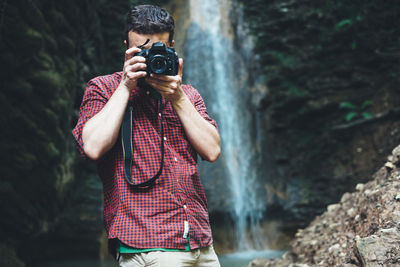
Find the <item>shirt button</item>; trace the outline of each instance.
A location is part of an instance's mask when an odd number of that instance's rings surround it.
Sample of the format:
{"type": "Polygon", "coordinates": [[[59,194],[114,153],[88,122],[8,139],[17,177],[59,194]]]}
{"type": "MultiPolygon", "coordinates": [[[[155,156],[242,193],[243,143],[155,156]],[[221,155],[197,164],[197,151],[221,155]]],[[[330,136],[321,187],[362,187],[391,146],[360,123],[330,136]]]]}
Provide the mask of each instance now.
{"type": "Polygon", "coordinates": [[[165,142],[167,139],[167,137],[164,137],[165,142]]]}
{"type": "Polygon", "coordinates": [[[187,209],[187,206],[185,205],[182,207],[185,209],[187,209]]]}
{"type": "Polygon", "coordinates": [[[161,117],[161,113],[157,113],[159,114],[157,115],[161,117]]]}
{"type": "Polygon", "coordinates": [[[146,93],[148,95],[151,93],[147,90],[146,93]]]}
{"type": "Polygon", "coordinates": [[[174,157],[174,161],[177,162],[178,161],[176,157],[174,157]]]}

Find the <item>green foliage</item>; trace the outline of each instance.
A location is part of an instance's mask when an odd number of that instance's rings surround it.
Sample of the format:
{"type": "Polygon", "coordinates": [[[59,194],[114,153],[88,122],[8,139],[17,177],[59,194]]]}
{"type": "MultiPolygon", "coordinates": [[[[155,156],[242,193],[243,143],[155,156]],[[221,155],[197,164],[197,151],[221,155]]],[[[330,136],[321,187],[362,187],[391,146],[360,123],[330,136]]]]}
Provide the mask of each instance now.
{"type": "Polygon", "coordinates": [[[353,19],[344,19],[339,22],[335,25],[335,29],[336,31],[341,30],[341,29],[347,27],[345,26],[350,27],[356,22],[359,21],[361,21],[361,16],[357,15],[359,16],[357,16],[353,19]]]}
{"type": "Polygon", "coordinates": [[[368,101],[364,101],[361,106],[361,110],[362,108],[363,110],[367,108],[368,107],[373,105],[373,102],[370,100],[366,100],[368,101]]]}
{"type": "Polygon", "coordinates": [[[350,121],[354,118],[358,116],[358,113],[353,111],[352,111],[348,113],[345,118],[347,120],[345,121],[350,121]]]}
{"type": "MultiPolygon", "coordinates": [[[[72,128],[76,123],[77,115],[86,82],[95,76],[120,71],[123,63],[125,16],[129,8],[129,1],[121,0],[100,0],[59,1],[41,0],[34,1],[19,0],[15,1],[2,1],[0,5],[0,58],[2,65],[0,76],[0,105],[2,130],[0,134],[1,159],[0,206],[2,217],[0,224],[1,241],[18,246],[25,245],[31,249],[24,250],[24,257],[46,257],[47,244],[38,244],[42,240],[48,240],[44,235],[56,232],[65,221],[58,219],[65,214],[74,214],[77,205],[89,197],[84,193],[89,191],[85,182],[94,171],[92,167],[80,162],[71,133],[72,128]],[[31,247],[41,247],[41,252],[36,255],[31,247]],[[77,192],[76,187],[80,187],[81,196],[77,196],[71,192],[77,192]]],[[[71,238],[77,237],[78,233],[58,232],[58,237],[71,238]]],[[[92,224],[88,229],[94,235],[101,231],[101,226],[94,229],[92,224]]]]}
{"type": "MultiPolygon", "coordinates": [[[[44,203],[47,198],[55,198],[55,191],[52,185],[54,180],[63,176],[59,168],[65,158],[60,152],[65,150],[66,144],[59,142],[52,142],[53,137],[57,140],[68,140],[68,115],[64,121],[59,120],[70,111],[64,108],[58,109],[50,103],[62,97],[66,97],[69,101],[73,101],[71,83],[61,75],[60,70],[54,62],[65,56],[73,57],[73,54],[64,54],[61,50],[56,53],[49,50],[50,45],[44,36],[51,34],[51,21],[46,21],[45,16],[33,3],[27,3],[23,9],[19,7],[17,2],[9,2],[3,18],[6,26],[1,28],[1,51],[7,51],[8,55],[2,63],[1,80],[2,88],[0,104],[4,122],[7,127],[2,131],[0,145],[3,151],[0,165],[2,170],[2,179],[9,184],[11,190],[1,195],[1,210],[6,220],[2,220],[1,229],[12,229],[13,235],[18,238],[25,236],[28,238],[40,231],[40,216],[44,219],[54,215],[56,210],[44,203]],[[61,93],[67,90],[71,93],[65,94],[61,93]],[[61,128],[62,135],[58,136],[61,128]],[[40,18],[36,22],[34,17],[40,18]]],[[[65,67],[69,69],[68,76],[71,82],[76,79],[74,71],[70,66],[65,67]]],[[[10,238],[9,233],[4,232],[0,235],[4,238],[10,238]]]]}
{"type": "Polygon", "coordinates": [[[344,102],[340,103],[339,107],[341,108],[356,109],[356,106],[353,104],[349,102],[344,102]]]}
{"type": "Polygon", "coordinates": [[[350,19],[345,19],[341,21],[337,24],[336,23],[335,29],[338,30],[343,27],[347,25],[351,26],[350,25],[354,22],[350,19]]]}
{"type": "MultiPolygon", "coordinates": [[[[339,99],[354,99],[359,103],[373,98],[377,91],[376,86],[383,82],[388,83],[395,80],[397,75],[400,71],[400,63],[398,55],[400,25],[399,20],[400,5],[394,0],[387,1],[383,4],[373,1],[364,1],[360,0],[352,1],[273,0],[269,1],[255,0],[236,0],[243,4],[244,13],[250,29],[255,38],[255,52],[259,57],[259,62],[269,90],[266,101],[268,107],[277,110],[273,114],[278,118],[285,117],[286,110],[292,110],[293,98],[304,99],[309,99],[313,102],[325,101],[324,98],[330,98],[335,102],[339,99]]],[[[342,118],[341,112],[337,111],[327,114],[319,113],[319,116],[325,116],[325,125],[331,125],[342,118]]],[[[357,111],[358,115],[348,114],[347,119],[351,120],[357,117],[367,118],[370,114],[357,111]]],[[[305,108],[325,107],[323,105],[311,105],[305,108]]],[[[309,110],[306,114],[310,114],[315,111],[309,110]]]]}
{"type": "Polygon", "coordinates": [[[360,106],[358,106],[350,102],[341,102],[338,106],[342,109],[347,109],[348,113],[344,116],[346,121],[350,121],[354,119],[362,117],[362,118],[367,119],[372,117],[372,113],[365,111],[367,108],[373,105],[373,102],[369,100],[363,102],[360,106]]]}
{"type": "Polygon", "coordinates": [[[372,117],[372,114],[368,112],[362,112],[361,115],[363,118],[368,119],[372,117]]]}

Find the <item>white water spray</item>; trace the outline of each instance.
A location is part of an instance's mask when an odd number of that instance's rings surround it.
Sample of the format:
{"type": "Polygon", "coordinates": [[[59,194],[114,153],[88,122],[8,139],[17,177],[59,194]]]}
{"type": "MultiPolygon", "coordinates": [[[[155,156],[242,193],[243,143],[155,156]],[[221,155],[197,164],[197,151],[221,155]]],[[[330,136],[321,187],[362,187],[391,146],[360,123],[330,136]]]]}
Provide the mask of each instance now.
{"type": "Polygon", "coordinates": [[[217,116],[221,136],[222,148],[222,153],[221,157],[227,170],[226,183],[229,187],[230,201],[230,213],[235,223],[235,232],[238,250],[261,249],[266,248],[259,225],[264,211],[263,202],[257,193],[259,191],[257,180],[253,142],[251,138],[251,115],[246,102],[246,67],[233,45],[234,37],[229,17],[232,3],[228,0],[189,0],[190,7],[191,25],[187,33],[187,41],[190,48],[186,50],[186,58],[190,65],[186,66],[185,78],[191,81],[197,81],[196,86],[202,86],[211,100],[207,102],[211,113],[217,116]]]}

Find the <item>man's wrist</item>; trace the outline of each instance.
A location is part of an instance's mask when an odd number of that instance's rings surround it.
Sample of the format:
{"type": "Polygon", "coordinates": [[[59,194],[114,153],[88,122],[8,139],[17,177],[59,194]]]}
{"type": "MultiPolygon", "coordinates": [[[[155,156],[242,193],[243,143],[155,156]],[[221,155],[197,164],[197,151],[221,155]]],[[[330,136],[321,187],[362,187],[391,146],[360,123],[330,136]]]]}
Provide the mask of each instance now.
{"type": "Polygon", "coordinates": [[[124,92],[129,94],[127,95],[130,95],[130,93],[132,89],[131,89],[124,83],[122,82],[118,85],[117,90],[124,92]]]}
{"type": "Polygon", "coordinates": [[[172,105],[175,111],[176,111],[180,110],[184,108],[185,104],[186,101],[190,101],[189,100],[186,94],[182,91],[182,92],[181,96],[172,103],[172,105]]]}

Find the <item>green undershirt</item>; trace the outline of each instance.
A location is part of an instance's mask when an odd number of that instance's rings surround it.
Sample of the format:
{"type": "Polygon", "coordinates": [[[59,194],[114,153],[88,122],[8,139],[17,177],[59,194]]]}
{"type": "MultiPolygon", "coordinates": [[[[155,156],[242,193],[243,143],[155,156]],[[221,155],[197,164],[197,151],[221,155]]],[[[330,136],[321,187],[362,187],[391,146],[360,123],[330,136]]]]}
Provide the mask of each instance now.
{"type": "Polygon", "coordinates": [[[157,248],[139,249],[130,247],[126,245],[120,241],[119,243],[119,247],[118,249],[119,253],[141,253],[153,251],[175,252],[186,252],[191,251],[189,241],[189,237],[187,237],[187,241],[185,249],[175,249],[161,248],[157,248]]]}

